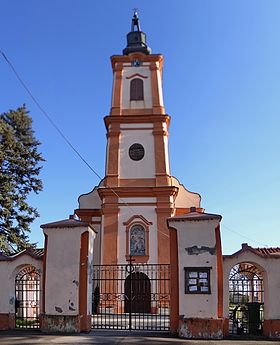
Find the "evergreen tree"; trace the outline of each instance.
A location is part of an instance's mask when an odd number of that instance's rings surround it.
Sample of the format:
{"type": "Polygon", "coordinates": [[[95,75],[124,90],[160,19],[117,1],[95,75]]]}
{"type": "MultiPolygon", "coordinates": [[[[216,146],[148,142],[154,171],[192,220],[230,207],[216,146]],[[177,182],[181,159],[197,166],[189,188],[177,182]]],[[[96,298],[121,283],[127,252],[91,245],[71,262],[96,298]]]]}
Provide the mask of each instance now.
{"type": "Polygon", "coordinates": [[[29,205],[27,201],[28,195],[32,192],[37,193],[42,190],[42,182],[38,177],[42,167],[38,165],[44,160],[38,150],[40,142],[36,140],[32,126],[32,121],[24,104],[23,106],[15,110],[11,110],[6,113],[0,114],[0,250],[6,254],[12,254],[18,251],[31,246],[28,236],[28,232],[30,232],[30,225],[35,218],[39,216],[37,209],[29,205]]]}

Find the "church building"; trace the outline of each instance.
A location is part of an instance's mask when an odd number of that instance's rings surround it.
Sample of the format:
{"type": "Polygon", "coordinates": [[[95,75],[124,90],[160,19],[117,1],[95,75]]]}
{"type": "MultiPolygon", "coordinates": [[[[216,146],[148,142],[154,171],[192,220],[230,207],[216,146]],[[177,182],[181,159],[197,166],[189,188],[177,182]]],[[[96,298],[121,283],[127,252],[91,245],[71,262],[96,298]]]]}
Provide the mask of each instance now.
{"type": "Polygon", "coordinates": [[[141,30],[138,15],[134,12],[130,31],[127,35],[127,45],[120,55],[112,55],[111,60],[113,74],[111,107],[108,115],[104,118],[107,140],[105,177],[93,190],[80,196],[78,200],[79,206],[69,218],[41,225],[45,239],[44,249],[28,249],[10,257],[0,252],[0,330],[15,329],[39,329],[43,332],[81,332],[99,329],[170,332],[184,338],[201,339],[220,339],[228,337],[263,337],[280,339],[280,301],[278,297],[280,289],[280,248],[254,248],[243,242],[240,250],[230,255],[223,255],[220,232],[222,216],[218,214],[208,213],[202,208],[200,195],[190,191],[171,174],[168,146],[168,135],[170,116],[166,114],[162,88],[163,54],[153,54],[147,43],[145,33],[141,30]]]}

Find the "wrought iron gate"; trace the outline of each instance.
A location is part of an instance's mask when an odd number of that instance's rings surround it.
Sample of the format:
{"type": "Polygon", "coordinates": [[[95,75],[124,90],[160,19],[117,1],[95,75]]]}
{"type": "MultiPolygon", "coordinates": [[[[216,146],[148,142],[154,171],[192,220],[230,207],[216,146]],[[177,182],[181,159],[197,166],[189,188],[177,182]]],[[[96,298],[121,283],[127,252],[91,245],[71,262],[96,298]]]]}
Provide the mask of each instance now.
{"type": "Polygon", "coordinates": [[[111,329],[144,330],[169,331],[170,283],[170,266],[167,264],[130,264],[126,265],[97,265],[93,266],[93,305],[92,328],[111,329]]]}
{"type": "Polygon", "coordinates": [[[263,312],[264,306],[264,292],[262,275],[259,269],[255,266],[249,263],[242,263],[233,267],[230,273],[229,282],[229,333],[233,335],[261,335],[263,332],[263,320],[264,316],[263,312]]]}
{"type": "Polygon", "coordinates": [[[15,281],[15,325],[16,328],[39,328],[40,301],[40,275],[36,268],[32,266],[27,266],[20,271],[17,275],[15,281]]]}

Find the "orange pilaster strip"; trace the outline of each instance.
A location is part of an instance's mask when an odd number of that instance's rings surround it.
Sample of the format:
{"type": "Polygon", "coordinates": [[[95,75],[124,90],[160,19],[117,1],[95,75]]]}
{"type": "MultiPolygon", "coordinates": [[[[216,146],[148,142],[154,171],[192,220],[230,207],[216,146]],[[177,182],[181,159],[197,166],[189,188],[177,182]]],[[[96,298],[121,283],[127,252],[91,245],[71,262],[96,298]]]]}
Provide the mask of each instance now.
{"type": "Polygon", "coordinates": [[[168,207],[164,208],[160,208],[158,207],[156,208],[157,218],[157,224],[158,232],[157,230],[158,242],[158,263],[161,264],[166,264],[170,262],[170,235],[169,230],[166,223],[166,219],[171,216],[172,212],[172,209],[168,207]]]}
{"type": "Polygon", "coordinates": [[[87,312],[88,314],[87,305],[87,275],[88,257],[89,235],[88,231],[84,231],[81,236],[80,259],[79,285],[79,305],[80,327],[80,331],[89,331],[90,329],[90,325],[88,325],[88,317],[87,312]]]}
{"type": "Polygon", "coordinates": [[[44,234],[45,239],[44,242],[44,248],[43,265],[42,282],[42,303],[41,307],[42,313],[45,313],[45,300],[46,282],[46,273],[47,259],[47,255],[48,239],[48,235],[46,234],[44,234]]]}
{"type": "Polygon", "coordinates": [[[218,225],[215,229],[216,246],[217,250],[217,281],[218,295],[217,310],[217,314],[218,318],[222,318],[223,316],[223,264],[222,251],[221,244],[220,229],[220,225],[218,225]]]}
{"type": "Polygon", "coordinates": [[[171,293],[170,300],[170,332],[175,334],[178,330],[179,322],[179,289],[178,266],[178,249],[177,230],[173,228],[169,228],[170,232],[170,295],[171,293]]]}
{"type": "MultiPolygon", "coordinates": [[[[102,209],[104,216],[104,221],[103,244],[102,246],[103,250],[102,257],[103,255],[103,264],[117,264],[118,252],[118,214],[119,210],[118,207],[110,207],[105,204],[102,209]]],[[[119,200],[115,200],[115,204],[116,206],[119,200]]],[[[112,198],[113,199],[116,197],[112,198]]]]}
{"type": "Polygon", "coordinates": [[[119,124],[114,124],[110,130],[108,134],[110,134],[108,149],[108,166],[106,174],[109,178],[110,181],[106,181],[109,182],[110,186],[116,186],[118,183],[118,178],[119,156],[119,139],[120,133],[119,128],[119,124]],[[110,180],[110,175],[115,178],[111,179],[110,180]]]}
{"type": "Polygon", "coordinates": [[[160,107],[159,90],[157,76],[157,72],[158,68],[157,67],[156,62],[152,62],[150,66],[151,74],[152,92],[152,100],[153,108],[156,107],[160,107]]]}
{"type": "Polygon", "coordinates": [[[117,63],[117,65],[115,69],[115,77],[113,95],[113,99],[112,103],[111,114],[118,115],[120,115],[121,109],[122,89],[122,81],[123,67],[122,63],[117,63]]]}

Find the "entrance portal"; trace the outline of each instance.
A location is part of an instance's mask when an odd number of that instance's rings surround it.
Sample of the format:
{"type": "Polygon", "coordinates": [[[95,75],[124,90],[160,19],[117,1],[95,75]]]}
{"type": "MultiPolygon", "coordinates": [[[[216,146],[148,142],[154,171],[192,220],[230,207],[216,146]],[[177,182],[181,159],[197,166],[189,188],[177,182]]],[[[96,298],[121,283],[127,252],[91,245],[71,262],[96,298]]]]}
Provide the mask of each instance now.
{"type": "Polygon", "coordinates": [[[27,266],[20,271],[17,275],[15,281],[15,328],[39,328],[40,301],[40,275],[36,268],[32,266],[27,266]]]}
{"type": "Polygon", "coordinates": [[[141,272],[137,272],[129,274],[125,281],[125,297],[126,295],[125,304],[125,312],[127,313],[131,312],[132,313],[151,313],[151,286],[150,281],[147,275],[141,272]]]}
{"type": "Polygon", "coordinates": [[[233,267],[230,273],[229,282],[229,333],[233,335],[235,334],[240,335],[261,335],[263,331],[263,321],[264,317],[263,313],[264,305],[264,297],[263,278],[259,269],[255,266],[249,263],[240,263],[233,267]]]}
{"type": "Polygon", "coordinates": [[[169,331],[170,323],[169,311],[170,303],[170,266],[167,264],[147,264],[135,263],[137,264],[117,265],[99,265],[93,266],[93,305],[92,328],[111,329],[142,330],[165,331],[169,331]]]}

